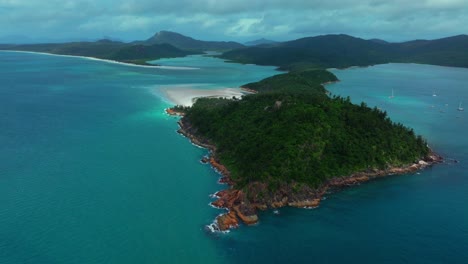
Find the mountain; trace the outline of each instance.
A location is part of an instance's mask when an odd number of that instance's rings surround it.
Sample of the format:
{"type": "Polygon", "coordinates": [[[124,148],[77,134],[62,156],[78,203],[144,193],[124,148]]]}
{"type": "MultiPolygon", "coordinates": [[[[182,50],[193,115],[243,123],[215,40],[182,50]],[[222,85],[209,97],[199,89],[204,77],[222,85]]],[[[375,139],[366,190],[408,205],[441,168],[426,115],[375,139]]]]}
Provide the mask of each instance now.
{"type": "Polygon", "coordinates": [[[262,39],[259,39],[251,41],[244,43],[247,46],[251,46],[268,45],[274,45],[280,43],[275,41],[266,39],[264,38],[260,38],[262,39]]]}
{"type": "Polygon", "coordinates": [[[394,44],[400,48],[401,52],[401,56],[399,62],[410,62],[426,64],[432,64],[445,66],[464,67],[468,67],[468,35],[459,35],[450,37],[433,40],[418,40],[394,44]]]}
{"type": "Polygon", "coordinates": [[[373,38],[374,39],[369,39],[369,41],[370,41],[381,44],[386,44],[390,43],[386,41],[381,39],[373,38]]]}
{"type": "Polygon", "coordinates": [[[335,67],[364,66],[376,64],[395,62],[409,62],[461,67],[468,67],[468,36],[462,35],[434,40],[419,40],[400,43],[391,43],[373,40],[366,40],[346,35],[326,35],[304,38],[281,43],[273,47],[250,47],[223,53],[220,57],[238,62],[280,66],[283,69],[294,69],[308,67],[317,67],[324,68],[335,67]]]}
{"type": "Polygon", "coordinates": [[[184,51],[173,46],[168,44],[154,44],[152,45],[133,45],[124,47],[120,49],[111,56],[112,59],[120,61],[124,61],[131,60],[131,61],[140,60],[145,61],[154,60],[154,58],[173,57],[182,57],[192,53],[184,51]]]}
{"type": "Polygon", "coordinates": [[[160,31],[150,38],[145,41],[137,43],[149,45],[154,44],[169,44],[181,49],[189,50],[206,51],[214,50],[219,51],[223,51],[241,48],[245,47],[241,44],[236,42],[214,41],[203,41],[194,39],[183,35],[178,33],[167,31],[160,31]]]}
{"type": "Polygon", "coordinates": [[[162,58],[187,56],[193,54],[199,54],[203,51],[209,50],[218,51],[224,51],[244,47],[243,45],[235,42],[201,41],[177,33],[166,31],[162,31],[157,33],[149,39],[142,41],[137,41],[130,43],[125,43],[114,39],[106,38],[95,41],[86,41],[62,43],[24,44],[0,44],[0,49],[9,50],[30,51],[66,55],[84,56],[121,61],[139,64],[146,64],[146,61],[162,58]]]}
{"type": "Polygon", "coordinates": [[[251,63],[263,65],[272,65],[279,66],[284,69],[300,67],[319,67],[323,68],[334,67],[347,67],[355,65],[367,65],[387,62],[390,53],[394,53],[388,46],[366,40],[345,35],[325,35],[323,36],[302,38],[297,40],[280,43],[273,47],[251,47],[227,52],[221,55],[222,58],[228,59],[245,63],[251,63]]]}

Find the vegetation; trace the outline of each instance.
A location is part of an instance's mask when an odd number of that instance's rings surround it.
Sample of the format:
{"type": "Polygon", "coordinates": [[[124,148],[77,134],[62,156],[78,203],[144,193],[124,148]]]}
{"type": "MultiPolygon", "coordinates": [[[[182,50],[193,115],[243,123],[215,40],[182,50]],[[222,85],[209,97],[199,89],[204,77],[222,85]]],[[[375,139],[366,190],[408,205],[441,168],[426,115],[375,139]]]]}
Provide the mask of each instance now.
{"type": "Polygon", "coordinates": [[[325,36],[310,37],[282,43],[273,46],[255,47],[234,50],[221,54],[222,58],[244,63],[251,63],[263,65],[274,65],[286,70],[296,70],[308,67],[331,68],[341,68],[353,66],[365,66],[393,62],[408,62],[460,67],[468,67],[468,35],[463,35],[429,41],[421,40],[398,43],[390,43],[379,40],[366,40],[346,35],[323,35],[325,36]]]}
{"type": "Polygon", "coordinates": [[[179,57],[197,53],[195,52],[181,50],[168,44],[140,45],[142,44],[129,44],[120,42],[105,40],[101,40],[96,42],[78,42],[58,44],[57,43],[49,44],[36,44],[14,45],[6,45],[0,46],[1,49],[10,50],[31,51],[65,55],[69,55],[93,57],[103,59],[113,60],[136,64],[143,65],[150,65],[146,61],[159,59],[160,58],[179,57]]]}
{"type": "Polygon", "coordinates": [[[258,181],[266,182],[275,187],[280,183],[293,181],[313,186],[317,186],[333,176],[346,176],[354,172],[412,163],[428,154],[429,150],[424,140],[410,129],[390,121],[385,112],[367,107],[364,103],[357,105],[352,104],[348,98],[328,97],[320,83],[337,80],[334,75],[324,70],[310,70],[305,72],[287,73],[268,78],[259,82],[245,85],[262,93],[244,96],[242,100],[236,100],[201,98],[189,109],[185,109],[186,115],[182,121],[190,123],[193,131],[197,136],[208,139],[217,146],[217,157],[231,172],[231,176],[239,189],[251,182],[258,181]]]}
{"type": "Polygon", "coordinates": [[[276,75],[257,82],[246,84],[241,87],[246,88],[260,92],[276,92],[281,91],[288,92],[292,91],[297,92],[299,91],[312,93],[317,92],[322,94],[325,93],[325,90],[321,84],[328,82],[338,81],[335,75],[327,71],[321,70],[306,70],[304,71],[294,72],[276,75]]]}
{"type": "Polygon", "coordinates": [[[155,58],[172,57],[178,57],[185,56],[192,53],[190,52],[184,51],[177,48],[168,44],[155,44],[150,46],[144,45],[133,45],[119,49],[119,50],[110,56],[111,59],[120,61],[129,60],[144,60],[142,61],[154,60],[155,58]]]}
{"type": "Polygon", "coordinates": [[[137,42],[135,43],[147,45],[160,44],[169,44],[180,49],[200,52],[203,51],[225,51],[245,47],[241,44],[236,42],[228,41],[207,41],[197,40],[190,37],[185,36],[178,33],[167,31],[160,31],[150,38],[144,41],[137,42]]]}

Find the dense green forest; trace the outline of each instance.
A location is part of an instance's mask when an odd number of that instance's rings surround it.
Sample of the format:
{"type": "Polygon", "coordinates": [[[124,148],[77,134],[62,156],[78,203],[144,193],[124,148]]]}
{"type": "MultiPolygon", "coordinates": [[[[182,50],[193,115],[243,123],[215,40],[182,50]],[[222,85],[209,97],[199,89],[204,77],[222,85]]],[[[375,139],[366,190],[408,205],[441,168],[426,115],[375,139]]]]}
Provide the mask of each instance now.
{"type": "Polygon", "coordinates": [[[217,146],[216,156],[231,172],[231,176],[239,189],[253,181],[267,182],[273,187],[281,183],[293,181],[307,184],[311,186],[317,186],[332,177],[349,175],[354,172],[412,163],[428,154],[429,150],[424,140],[410,129],[392,122],[385,113],[375,108],[369,108],[365,104],[355,105],[350,102],[349,98],[329,97],[320,83],[337,80],[334,75],[324,70],[310,70],[303,72],[292,72],[271,77],[259,82],[246,85],[251,88],[262,92],[245,96],[240,100],[200,98],[190,109],[185,109],[187,115],[180,121],[189,127],[190,133],[209,140],[217,146]]]}
{"type": "Polygon", "coordinates": [[[309,67],[330,68],[341,68],[353,66],[365,66],[392,62],[419,63],[460,67],[468,67],[468,35],[462,35],[434,40],[420,40],[398,43],[391,43],[375,40],[366,40],[346,35],[323,35],[325,36],[309,37],[277,44],[269,47],[253,47],[233,50],[223,53],[220,57],[242,63],[252,63],[262,65],[275,65],[285,70],[300,69],[309,67]]]}

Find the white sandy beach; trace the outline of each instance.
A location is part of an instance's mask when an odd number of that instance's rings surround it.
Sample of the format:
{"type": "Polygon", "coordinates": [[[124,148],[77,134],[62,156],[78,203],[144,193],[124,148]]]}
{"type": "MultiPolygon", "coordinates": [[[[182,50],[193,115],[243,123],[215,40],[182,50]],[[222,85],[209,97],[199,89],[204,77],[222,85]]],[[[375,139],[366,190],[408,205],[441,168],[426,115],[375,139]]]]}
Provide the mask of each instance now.
{"type": "Polygon", "coordinates": [[[214,97],[231,98],[234,96],[238,98],[242,96],[247,93],[242,91],[238,88],[226,88],[210,90],[201,89],[185,88],[179,88],[173,87],[175,88],[165,88],[161,90],[166,94],[167,98],[175,104],[178,105],[188,106],[192,106],[196,99],[202,97],[214,97]]]}
{"type": "Polygon", "coordinates": [[[5,50],[0,50],[3,52],[23,53],[47,55],[59,57],[63,57],[78,58],[97,61],[114,64],[116,64],[134,67],[145,68],[161,69],[166,70],[198,70],[201,68],[189,67],[174,66],[154,65],[155,66],[149,65],[141,65],[123,62],[113,60],[103,59],[92,57],[85,56],[71,55],[56,54],[50,53],[41,52],[27,51],[5,50]]]}

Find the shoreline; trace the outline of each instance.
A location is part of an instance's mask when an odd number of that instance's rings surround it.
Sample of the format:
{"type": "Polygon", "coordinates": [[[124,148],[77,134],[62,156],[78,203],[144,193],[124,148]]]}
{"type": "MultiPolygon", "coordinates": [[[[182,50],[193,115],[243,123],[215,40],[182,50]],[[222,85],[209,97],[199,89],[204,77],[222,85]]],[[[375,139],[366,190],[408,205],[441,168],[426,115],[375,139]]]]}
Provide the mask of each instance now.
{"type": "Polygon", "coordinates": [[[212,90],[206,89],[182,88],[174,86],[171,88],[161,88],[161,91],[165,94],[167,99],[172,102],[176,105],[185,106],[192,106],[198,98],[230,98],[235,97],[240,99],[244,94],[241,89],[235,88],[230,88],[210,89],[212,90]]]}
{"type": "MultiPolygon", "coordinates": [[[[203,163],[210,164],[213,169],[221,175],[219,182],[227,184],[228,188],[217,192],[213,195],[218,199],[210,203],[211,206],[221,209],[225,209],[228,211],[217,216],[213,224],[216,231],[226,231],[230,229],[239,227],[241,222],[247,225],[256,224],[259,220],[257,212],[266,210],[279,208],[287,206],[301,208],[315,208],[319,206],[325,194],[336,192],[342,189],[358,185],[373,180],[390,176],[414,173],[439,163],[443,163],[443,158],[432,151],[425,157],[414,163],[396,167],[391,167],[384,169],[371,169],[367,171],[356,172],[350,175],[331,178],[318,187],[313,188],[301,183],[294,182],[281,184],[275,192],[270,192],[266,184],[259,182],[252,182],[240,190],[234,188],[235,182],[231,177],[231,173],[224,165],[220,163],[216,156],[217,147],[207,139],[196,136],[191,125],[188,121],[182,118],[177,122],[180,128],[177,132],[190,140],[192,144],[208,149],[209,153],[207,157],[202,158],[203,163]]],[[[184,113],[168,108],[166,112],[184,117],[184,113]]]]}
{"type": "Polygon", "coordinates": [[[183,69],[180,67],[165,66],[159,65],[154,64],[154,65],[149,64],[149,63],[146,65],[134,63],[119,61],[107,59],[103,59],[94,57],[75,55],[56,54],[52,53],[42,52],[29,51],[13,50],[0,50],[0,52],[21,53],[35,54],[62,57],[75,58],[88,59],[86,60],[98,61],[113,64],[136,67],[145,68],[167,69],[182,70],[189,70],[187,69],[194,70],[199,68],[191,68],[187,67],[183,69]]]}

